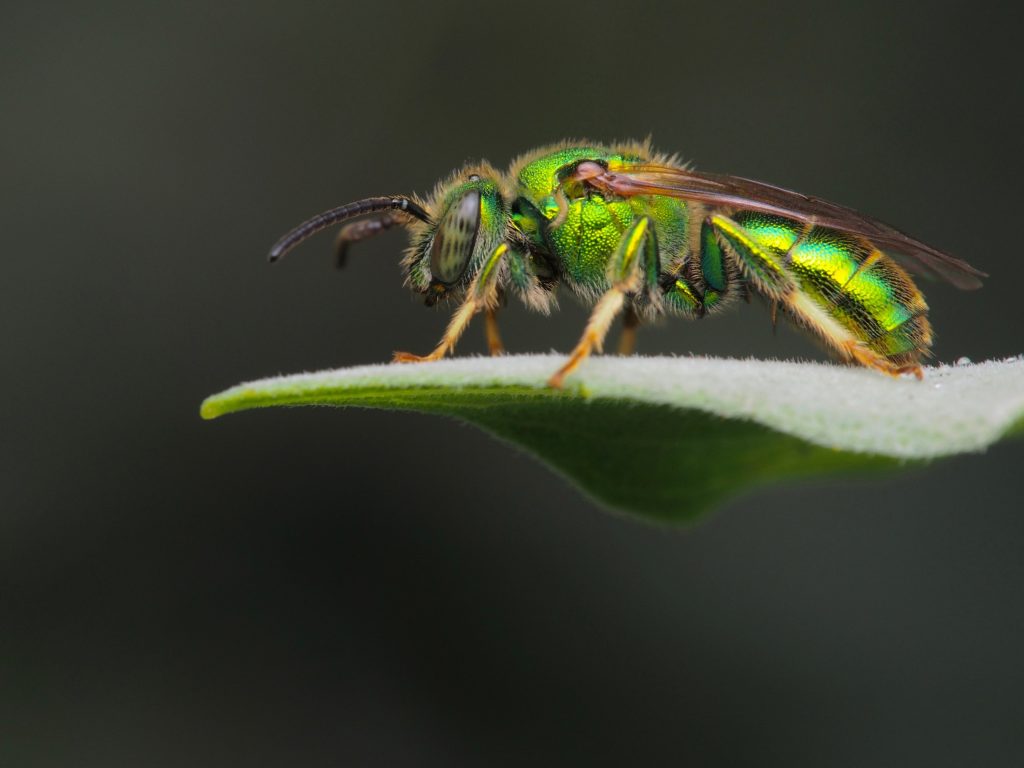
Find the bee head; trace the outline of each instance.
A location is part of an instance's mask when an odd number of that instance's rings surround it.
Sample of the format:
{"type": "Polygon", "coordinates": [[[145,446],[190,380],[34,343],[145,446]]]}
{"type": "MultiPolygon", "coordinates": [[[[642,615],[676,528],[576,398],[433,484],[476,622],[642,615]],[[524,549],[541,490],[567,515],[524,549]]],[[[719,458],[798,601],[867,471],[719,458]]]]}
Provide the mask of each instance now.
{"type": "Polygon", "coordinates": [[[336,242],[339,266],[343,263],[346,246],[397,224],[410,228],[412,241],[403,261],[407,282],[414,290],[425,295],[427,305],[434,305],[439,299],[461,295],[488,258],[507,235],[510,225],[508,207],[501,192],[501,175],[488,165],[484,164],[465,168],[439,184],[427,201],[402,195],[381,196],[364,199],[328,210],[300,224],[275,243],[268,256],[271,262],[277,261],[314,234],[345,221],[336,242]],[[372,213],[375,217],[354,223],[348,220],[364,217],[372,213]]]}
{"type": "Polygon", "coordinates": [[[504,239],[508,226],[507,205],[501,193],[499,173],[485,165],[466,168],[439,185],[425,207],[430,213],[431,223],[419,226],[405,261],[408,282],[415,291],[425,294],[428,306],[465,289],[493,251],[504,239]]]}

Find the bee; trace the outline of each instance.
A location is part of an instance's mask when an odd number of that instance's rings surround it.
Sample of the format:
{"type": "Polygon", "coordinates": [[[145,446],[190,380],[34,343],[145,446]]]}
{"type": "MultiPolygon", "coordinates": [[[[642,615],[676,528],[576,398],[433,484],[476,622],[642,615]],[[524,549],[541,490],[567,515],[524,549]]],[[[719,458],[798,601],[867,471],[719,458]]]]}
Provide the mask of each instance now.
{"type": "Polygon", "coordinates": [[[555,289],[561,284],[593,309],[579,342],[548,384],[556,389],[592,352],[600,352],[613,321],[622,315],[621,353],[631,353],[637,326],[667,313],[700,319],[725,307],[738,296],[760,295],[768,302],[773,324],[779,311],[823,340],[841,359],[894,376],[909,373],[922,378],[921,363],[934,340],[926,302],[906,270],[944,279],[960,289],[978,288],[985,273],[894,228],[842,206],[768,184],[739,177],[699,172],[643,143],[606,144],[568,142],[527,152],[502,173],[485,162],[465,167],[438,184],[429,198],[399,195],[368,198],[324,212],[293,229],[273,246],[268,259],[275,262],[307,237],[344,221],[336,241],[340,266],[350,245],[399,225],[408,228],[412,240],[402,261],[406,284],[431,306],[444,299],[458,303],[439,345],[426,356],[396,351],[395,362],[433,361],[451,353],[474,315],[484,313],[490,353],[503,352],[495,314],[507,294],[514,294],[530,308],[548,314],[555,304],[555,289]]]}

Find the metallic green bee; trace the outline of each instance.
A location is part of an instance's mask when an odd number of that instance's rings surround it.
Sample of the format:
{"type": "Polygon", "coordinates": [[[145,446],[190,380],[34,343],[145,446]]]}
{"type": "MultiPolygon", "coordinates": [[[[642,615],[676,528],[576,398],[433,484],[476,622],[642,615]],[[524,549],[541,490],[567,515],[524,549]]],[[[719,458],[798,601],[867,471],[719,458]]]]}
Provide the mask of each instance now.
{"type": "Polygon", "coordinates": [[[340,264],[349,245],[399,224],[411,229],[411,243],[403,262],[407,284],[431,305],[444,298],[461,302],[437,348],[427,356],[394,353],[398,362],[436,361],[452,351],[474,314],[485,312],[488,343],[492,354],[503,352],[494,314],[506,293],[516,294],[528,307],[547,313],[554,304],[554,290],[560,283],[594,308],[580,342],[549,383],[556,388],[594,350],[600,351],[612,321],[623,313],[622,353],[631,352],[637,324],[665,313],[698,318],[722,308],[734,297],[754,292],[768,300],[774,322],[778,309],[822,338],[840,357],[891,375],[912,373],[921,378],[920,362],[931,346],[932,334],[924,298],[901,265],[967,289],[979,287],[982,272],[887,225],[840,206],[753,180],[694,172],[675,158],[657,154],[646,144],[603,145],[574,141],[536,150],[518,158],[504,175],[485,163],[464,168],[439,184],[427,200],[399,195],[369,198],[322,213],[285,235],[270,251],[274,262],[314,232],[367,213],[373,216],[345,224],[337,238],[340,264]]]}

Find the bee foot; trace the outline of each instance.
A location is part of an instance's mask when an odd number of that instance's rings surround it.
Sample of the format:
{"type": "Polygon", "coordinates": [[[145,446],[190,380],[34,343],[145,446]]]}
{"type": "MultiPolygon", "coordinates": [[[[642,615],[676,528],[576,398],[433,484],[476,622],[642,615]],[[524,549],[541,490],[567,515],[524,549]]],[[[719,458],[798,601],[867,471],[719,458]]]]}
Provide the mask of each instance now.
{"type": "Polygon", "coordinates": [[[911,365],[899,369],[899,374],[911,374],[919,381],[923,380],[924,376],[922,367],[919,365],[911,365]]]}
{"type": "Polygon", "coordinates": [[[392,362],[397,363],[411,363],[428,362],[440,359],[441,355],[437,355],[433,353],[423,356],[416,355],[409,352],[397,351],[393,353],[392,362]]]}

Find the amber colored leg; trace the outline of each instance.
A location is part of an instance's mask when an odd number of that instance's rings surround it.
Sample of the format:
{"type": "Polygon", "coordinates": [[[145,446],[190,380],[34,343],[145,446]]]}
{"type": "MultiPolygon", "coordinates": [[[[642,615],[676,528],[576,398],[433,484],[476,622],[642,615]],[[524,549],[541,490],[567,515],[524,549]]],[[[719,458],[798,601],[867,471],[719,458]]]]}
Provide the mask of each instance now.
{"type": "Polygon", "coordinates": [[[492,356],[498,356],[505,353],[505,349],[499,331],[497,320],[497,313],[495,309],[488,308],[485,312],[485,323],[486,337],[489,351],[492,356]]]}
{"type": "Polygon", "coordinates": [[[474,314],[484,307],[483,302],[476,299],[471,294],[463,303],[452,317],[441,341],[435,349],[427,355],[421,356],[406,352],[396,351],[393,355],[393,361],[399,363],[426,362],[438,360],[442,358],[453,349],[468,325],[474,314]]]}
{"type": "Polygon", "coordinates": [[[623,305],[626,293],[620,288],[612,288],[603,295],[593,310],[581,339],[565,364],[550,378],[548,385],[553,388],[561,388],[565,378],[571,373],[595,350],[600,351],[611,324],[623,305]]]}
{"type": "Polygon", "coordinates": [[[608,274],[611,286],[598,301],[591,314],[581,339],[566,362],[549,380],[548,385],[553,388],[561,388],[565,378],[577,368],[594,350],[601,351],[604,340],[614,319],[624,307],[627,294],[635,292],[641,288],[651,260],[657,260],[657,247],[650,218],[645,216],[637,220],[623,234],[616,252],[608,266],[608,274]]]}
{"type": "Polygon", "coordinates": [[[407,352],[394,352],[393,361],[401,363],[422,362],[439,360],[452,351],[474,315],[479,311],[486,310],[488,318],[488,342],[493,354],[495,341],[500,349],[501,344],[495,324],[493,339],[491,333],[491,324],[495,323],[493,313],[499,301],[499,297],[496,283],[499,273],[498,267],[501,261],[511,251],[507,243],[501,243],[492,252],[467,292],[466,298],[452,317],[441,341],[432,352],[424,356],[415,355],[407,352]]]}
{"type": "Polygon", "coordinates": [[[866,347],[861,342],[851,341],[843,345],[844,350],[851,359],[864,366],[895,377],[908,373],[913,374],[917,380],[923,380],[923,371],[920,365],[915,363],[899,366],[894,364],[866,347]]]}
{"type": "Polygon", "coordinates": [[[637,329],[640,324],[639,318],[632,306],[628,306],[623,315],[623,320],[622,329],[619,340],[618,353],[621,356],[630,356],[634,353],[636,345],[637,329]]]}

